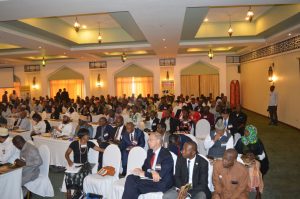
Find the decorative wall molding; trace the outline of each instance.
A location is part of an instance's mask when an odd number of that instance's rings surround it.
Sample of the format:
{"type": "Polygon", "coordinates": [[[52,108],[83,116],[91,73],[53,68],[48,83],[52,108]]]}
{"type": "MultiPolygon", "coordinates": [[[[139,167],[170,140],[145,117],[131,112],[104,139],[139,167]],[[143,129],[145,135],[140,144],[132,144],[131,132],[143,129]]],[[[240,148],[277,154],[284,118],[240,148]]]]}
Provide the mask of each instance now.
{"type": "Polygon", "coordinates": [[[159,65],[162,66],[175,66],[176,64],[176,58],[161,58],[163,59],[159,59],[159,65]]]}
{"type": "Polygon", "coordinates": [[[269,46],[264,47],[246,54],[240,56],[240,61],[241,63],[257,59],[273,55],[297,49],[300,49],[300,35],[298,35],[294,37],[288,39],[274,44],[269,46]]]}
{"type": "Polygon", "coordinates": [[[24,65],[24,72],[35,72],[40,71],[40,65],[38,64],[33,64],[31,65],[24,65]]]}
{"type": "Polygon", "coordinates": [[[96,61],[94,62],[89,62],[89,68],[92,69],[96,69],[107,68],[107,61],[96,61]]]}

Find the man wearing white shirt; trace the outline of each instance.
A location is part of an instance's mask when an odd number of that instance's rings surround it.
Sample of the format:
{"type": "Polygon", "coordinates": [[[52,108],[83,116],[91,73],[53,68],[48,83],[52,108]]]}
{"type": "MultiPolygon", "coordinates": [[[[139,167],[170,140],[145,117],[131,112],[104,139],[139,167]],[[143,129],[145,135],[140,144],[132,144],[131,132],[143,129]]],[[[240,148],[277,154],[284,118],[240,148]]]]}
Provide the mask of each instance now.
{"type": "Polygon", "coordinates": [[[218,119],[215,125],[215,131],[213,131],[208,135],[207,136],[204,142],[204,146],[207,151],[208,149],[208,156],[214,158],[222,158],[225,151],[226,150],[230,148],[233,148],[233,138],[230,133],[226,129],[225,131],[225,126],[222,120],[223,119],[218,119]]]}
{"type": "Polygon", "coordinates": [[[27,113],[26,111],[22,111],[20,114],[20,118],[16,121],[15,126],[15,127],[19,127],[17,128],[28,131],[31,130],[32,126],[31,122],[30,121],[27,117],[27,113]]]}
{"type": "Polygon", "coordinates": [[[72,137],[73,135],[73,126],[71,122],[70,123],[70,118],[66,115],[64,115],[63,118],[63,120],[61,124],[57,127],[55,127],[55,129],[59,135],[63,135],[72,137]]]}
{"type": "Polygon", "coordinates": [[[203,158],[197,154],[197,144],[192,141],[188,141],[183,145],[182,155],[177,158],[174,180],[175,185],[176,186],[164,193],[163,198],[164,199],[184,198],[189,197],[193,199],[203,199],[210,198],[211,194],[208,188],[208,162],[203,158]],[[190,189],[186,189],[187,186],[190,186],[190,189]]]}
{"type": "Polygon", "coordinates": [[[15,160],[19,158],[20,153],[18,149],[13,145],[12,140],[9,136],[8,129],[4,128],[0,128],[0,164],[8,163],[12,163],[13,164],[15,160]]]}
{"type": "Polygon", "coordinates": [[[275,86],[273,84],[270,88],[269,103],[268,109],[270,117],[270,123],[268,124],[273,125],[277,125],[278,121],[277,112],[278,98],[278,94],[275,90],[275,86]]]}

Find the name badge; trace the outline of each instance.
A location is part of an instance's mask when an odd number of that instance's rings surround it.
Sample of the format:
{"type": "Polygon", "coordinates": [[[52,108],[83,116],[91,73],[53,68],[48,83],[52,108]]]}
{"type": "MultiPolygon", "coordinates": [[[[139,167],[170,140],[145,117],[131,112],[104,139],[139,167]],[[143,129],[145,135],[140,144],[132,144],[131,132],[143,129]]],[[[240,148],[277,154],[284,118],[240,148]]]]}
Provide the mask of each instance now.
{"type": "Polygon", "coordinates": [[[228,143],[221,143],[221,147],[226,147],[226,144],[228,143]]]}
{"type": "Polygon", "coordinates": [[[81,148],[87,148],[87,145],[81,145],[81,148]]]}
{"type": "Polygon", "coordinates": [[[154,123],[151,125],[155,126],[158,124],[154,123]]]}
{"type": "Polygon", "coordinates": [[[155,167],[155,171],[160,171],[161,169],[161,164],[156,164],[155,167]]]}
{"type": "Polygon", "coordinates": [[[104,136],[108,136],[108,133],[105,133],[104,136]]]}
{"type": "Polygon", "coordinates": [[[232,128],[233,126],[232,125],[228,125],[228,128],[232,128]]]}

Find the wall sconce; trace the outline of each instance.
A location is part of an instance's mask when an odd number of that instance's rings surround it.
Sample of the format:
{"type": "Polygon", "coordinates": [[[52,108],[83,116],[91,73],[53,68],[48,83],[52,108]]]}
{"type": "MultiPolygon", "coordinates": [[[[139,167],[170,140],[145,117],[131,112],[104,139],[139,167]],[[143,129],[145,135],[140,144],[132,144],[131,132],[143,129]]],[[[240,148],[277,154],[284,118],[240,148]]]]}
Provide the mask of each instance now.
{"type": "Polygon", "coordinates": [[[32,84],[32,88],[34,89],[38,89],[38,85],[36,83],[36,77],[33,77],[32,84]]]}
{"type": "Polygon", "coordinates": [[[169,81],[169,71],[167,71],[166,74],[166,80],[169,81]]]}
{"type": "Polygon", "coordinates": [[[97,87],[103,87],[103,82],[101,82],[101,78],[100,74],[98,74],[96,84],[97,87]]]}
{"type": "Polygon", "coordinates": [[[127,59],[127,57],[124,51],[121,56],[121,61],[124,63],[127,59]]]}
{"type": "Polygon", "coordinates": [[[274,64],[273,62],[272,65],[269,67],[268,72],[268,80],[269,82],[273,82],[274,80],[273,72],[274,64]]]}
{"type": "Polygon", "coordinates": [[[46,61],[44,56],[43,55],[42,62],[42,66],[45,67],[46,65],[46,61]]]}
{"type": "Polygon", "coordinates": [[[208,53],[209,60],[210,58],[211,60],[214,56],[214,54],[211,48],[208,53]]]}

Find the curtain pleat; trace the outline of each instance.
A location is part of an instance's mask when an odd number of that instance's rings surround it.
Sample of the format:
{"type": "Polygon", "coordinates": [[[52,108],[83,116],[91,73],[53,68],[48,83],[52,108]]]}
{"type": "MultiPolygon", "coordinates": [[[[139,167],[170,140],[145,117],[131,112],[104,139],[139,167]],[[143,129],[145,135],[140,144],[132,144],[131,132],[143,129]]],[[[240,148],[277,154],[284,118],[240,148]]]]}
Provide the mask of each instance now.
{"type": "Polygon", "coordinates": [[[151,77],[119,77],[117,78],[116,79],[116,88],[117,96],[123,96],[123,94],[126,94],[126,96],[131,96],[133,93],[136,96],[140,94],[142,94],[142,96],[146,96],[148,94],[153,95],[153,78],[151,77]]]}

